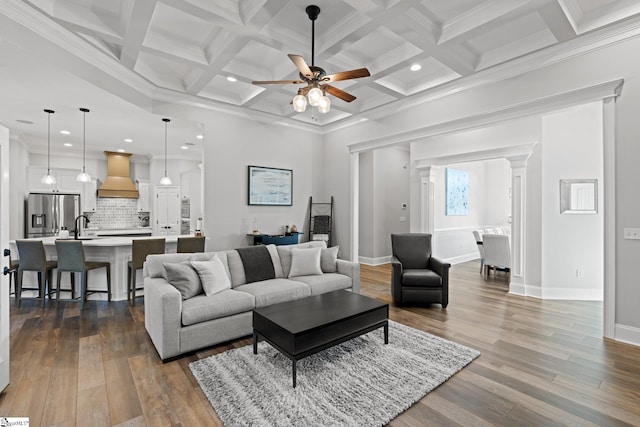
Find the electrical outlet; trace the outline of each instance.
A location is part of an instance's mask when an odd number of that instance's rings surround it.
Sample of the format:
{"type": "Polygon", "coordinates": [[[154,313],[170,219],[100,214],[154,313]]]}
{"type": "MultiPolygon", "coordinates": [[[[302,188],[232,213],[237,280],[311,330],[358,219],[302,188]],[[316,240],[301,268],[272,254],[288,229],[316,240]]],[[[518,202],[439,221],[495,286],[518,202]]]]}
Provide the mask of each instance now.
{"type": "Polygon", "coordinates": [[[624,239],[640,239],[640,229],[638,228],[624,228],[624,239]]]}
{"type": "Polygon", "coordinates": [[[583,276],[583,270],[579,268],[577,269],[576,270],[576,277],[578,278],[582,278],[583,276]]]}

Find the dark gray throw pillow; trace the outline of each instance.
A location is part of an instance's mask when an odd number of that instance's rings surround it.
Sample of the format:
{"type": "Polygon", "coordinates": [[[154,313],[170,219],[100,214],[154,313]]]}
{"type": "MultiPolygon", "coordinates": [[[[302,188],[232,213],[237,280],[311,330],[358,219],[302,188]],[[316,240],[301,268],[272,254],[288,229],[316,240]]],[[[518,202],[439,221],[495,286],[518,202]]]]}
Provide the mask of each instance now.
{"type": "Polygon", "coordinates": [[[162,262],[165,270],[165,276],[168,282],[176,288],[181,293],[183,301],[203,293],[203,290],[200,279],[198,274],[188,261],[183,263],[172,263],[162,262]]]}

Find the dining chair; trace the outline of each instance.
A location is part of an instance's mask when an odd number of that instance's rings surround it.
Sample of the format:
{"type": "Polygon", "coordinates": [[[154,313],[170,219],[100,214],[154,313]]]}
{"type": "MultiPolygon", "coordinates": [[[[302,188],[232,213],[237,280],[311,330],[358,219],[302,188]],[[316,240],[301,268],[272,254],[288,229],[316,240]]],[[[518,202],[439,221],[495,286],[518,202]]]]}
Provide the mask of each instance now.
{"type": "Polygon", "coordinates": [[[177,242],[177,253],[187,253],[204,252],[205,248],[205,236],[198,236],[194,237],[178,237],[177,242]]]}
{"type": "Polygon", "coordinates": [[[108,301],[111,301],[111,282],[110,278],[111,266],[110,262],[102,261],[86,261],[82,241],[76,240],[55,240],[58,261],[57,274],[57,290],[56,295],[57,305],[60,301],[60,291],[61,275],[64,271],[70,273],[71,287],[71,298],[63,301],[80,301],[80,309],[84,310],[84,304],[89,294],[100,292],[106,292],[108,295],[108,301]],[[92,290],[88,289],[88,272],[100,268],[105,268],[106,272],[107,290],[92,290]],[[80,292],[79,297],[75,297],[75,273],[81,273],[80,292]]]}
{"type": "Polygon", "coordinates": [[[480,274],[483,274],[484,268],[484,260],[485,256],[484,254],[483,239],[483,235],[485,234],[484,230],[473,230],[473,234],[480,256],[480,274]]]}
{"type": "Polygon", "coordinates": [[[132,300],[132,304],[135,305],[136,291],[144,288],[142,287],[136,288],[137,270],[142,269],[148,255],[155,254],[161,254],[165,253],[165,238],[158,238],[156,239],[136,239],[132,240],[132,259],[128,263],[128,286],[127,299],[132,300]]]}
{"type": "Polygon", "coordinates": [[[483,237],[483,245],[485,257],[484,261],[485,269],[485,280],[488,279],[490,269],[493,269],[495,278],[496,270],[506,271],[507,275],[507,283],[510,283],[510,272],[511,264],[509,238],[507,235],[489,234],[485,234],[483,237]]]}
{"type": "Polygon", "coordinates": [[[56,291],[51,289],[52,273],[53,269],[57,268],[57,261],[47,260],[44,246],[42,240],[16,240],[16,244],[18,251],[19,263],[17,277],[17,287],[15,291],[16,303],[19,308],[21,306],[22,296],[22,292],[26,290],[38,290],[38,296],[41,300],[41,307],[44,307],[45,301],[45,296],[51,298],[51,294],[56,291]],[[37,272],[38,284],[37,288],[32,287],[28,288],[23,288],[23,273],[26,271],[37,272]]]}

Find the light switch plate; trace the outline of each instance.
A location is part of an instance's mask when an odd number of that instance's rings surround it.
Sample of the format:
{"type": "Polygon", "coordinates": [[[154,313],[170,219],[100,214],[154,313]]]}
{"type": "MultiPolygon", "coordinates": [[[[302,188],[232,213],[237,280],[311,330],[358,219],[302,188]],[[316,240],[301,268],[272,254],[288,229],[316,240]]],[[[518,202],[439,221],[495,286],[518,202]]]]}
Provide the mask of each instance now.
{"type": "Polygon", "coordinates": [[[624,239],[627,239],[640,240],[640,228],[624,228],[624,239]]]}

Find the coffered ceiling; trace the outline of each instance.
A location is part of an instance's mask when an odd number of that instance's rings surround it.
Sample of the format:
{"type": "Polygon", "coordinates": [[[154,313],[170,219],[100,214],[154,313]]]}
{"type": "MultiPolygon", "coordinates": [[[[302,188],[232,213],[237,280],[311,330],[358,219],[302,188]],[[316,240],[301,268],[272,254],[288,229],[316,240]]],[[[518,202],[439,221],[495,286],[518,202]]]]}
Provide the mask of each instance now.
{"type": "MultiPolygon", "coordinates": [[[[139,79],[142,85],[171,93],[175,100],[248,111],[320,126],[359,116],[387,104],[399,103],[440,86],[549,47],[578,38],[587,33],[640,15],[640,2],[628,0],[241,0],[109,0],[1,0],[1,13],[18,3],[29,8],[59,36],[90,46],[95,55],[84,55],[87,62],[98,62],[117,73],[129,73],[139,79]],[[310,3],[317,4],[322,10],[316,22],[315,64],[331,73],[363,67],[370,69],[371,77],[333,83],[337,87],[358,97],[350,104],[334,97],[329,114],[295,113],[289,103],[300,85],[253,86],[252,80],[299,79],[298,72],[286,54],[300,54],[311,64],[311,24],[304,9],[310,3]],[[420,70],[411,71],[411,65],[420,65],[420,70]]],[[[84,93],[96,96],[91,102],[98,108],[111,97],[106,86],[86,78],[95,87],[84,93]]],[[[10,106],[1,106],[0,118],[6,125],[24,132],[31,132],[10,119],[16,117],[10,106]]],[[[7,40],[21,47],[10,31],[0,30],[0,53],[7,40]]],[[[52,72],[83,79],[72,65],[52,72]]],[[[7,75],[6,67],[21,67],[3,60],[0,77],[7,75]]],[[[28,55],[29,45],[26,40],[23,52],[12,52],[18,57],[28,55]]],[[[41,101],[33,106],[39,111],[45,106],[41,101]]],[[[195,123],[189,134],[198,130],[195,123]]],[[[0,89],[11,91],[4,83],[0,89]]]]}

